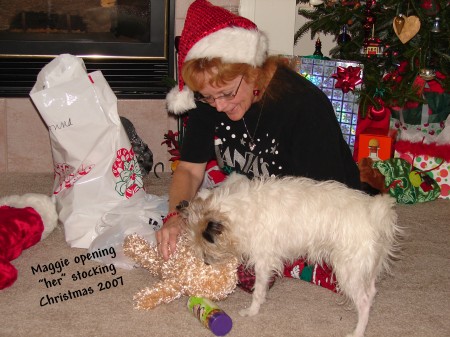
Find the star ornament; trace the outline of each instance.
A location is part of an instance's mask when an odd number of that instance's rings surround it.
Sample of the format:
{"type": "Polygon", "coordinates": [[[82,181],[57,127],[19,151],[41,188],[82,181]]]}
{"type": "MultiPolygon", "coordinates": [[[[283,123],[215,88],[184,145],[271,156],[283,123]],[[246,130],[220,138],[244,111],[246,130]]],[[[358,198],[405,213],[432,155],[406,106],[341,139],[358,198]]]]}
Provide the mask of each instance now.
{"type": "Polygon", "coordinates": [[[339,66],[337,68],[337,73],[330,75],[337,80],[335,84],[335,88],[341,88],[343,93],[347,93],[351,90],[352,92],[358,84],[362,83],[361,72],[361,67],[356,67],[350,66],[346,68],[339,66]]]}

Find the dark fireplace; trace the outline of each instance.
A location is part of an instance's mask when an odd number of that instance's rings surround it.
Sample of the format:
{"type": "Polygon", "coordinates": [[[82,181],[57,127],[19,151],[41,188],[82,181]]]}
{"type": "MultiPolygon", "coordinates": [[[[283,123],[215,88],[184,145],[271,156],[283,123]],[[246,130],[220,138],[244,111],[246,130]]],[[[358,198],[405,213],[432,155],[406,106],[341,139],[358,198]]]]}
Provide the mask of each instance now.
{"type": "Polygon", "coordinates": [[[27,97],[36,79],[38,72],[57,55],[68,53],[82,57],[89,71],[101,70],[113,90],[119,98],[164,98],[174,73],[174,24],[175,0],[0,0],[0,97],[27,97]]]}

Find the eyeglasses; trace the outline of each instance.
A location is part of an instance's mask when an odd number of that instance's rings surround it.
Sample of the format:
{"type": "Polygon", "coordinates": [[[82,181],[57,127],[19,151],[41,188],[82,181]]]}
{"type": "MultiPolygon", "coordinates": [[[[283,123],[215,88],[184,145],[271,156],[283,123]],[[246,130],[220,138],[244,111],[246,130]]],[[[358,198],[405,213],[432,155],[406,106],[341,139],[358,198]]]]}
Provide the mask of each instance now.
{"type": "Polygon", "coordinates": [[[234,93],[224,94],[220,96],[216,97],[210,96],[205,97],[203,96],[199,93],[195,93],[195,101],[203,102],[204,103],[211,104],[215,103],[216,100],[221,99],[228,101],[233,100],[237,94],[238,92],[243,79],[243,76],[242,76],[237,88],[234,93]]]}

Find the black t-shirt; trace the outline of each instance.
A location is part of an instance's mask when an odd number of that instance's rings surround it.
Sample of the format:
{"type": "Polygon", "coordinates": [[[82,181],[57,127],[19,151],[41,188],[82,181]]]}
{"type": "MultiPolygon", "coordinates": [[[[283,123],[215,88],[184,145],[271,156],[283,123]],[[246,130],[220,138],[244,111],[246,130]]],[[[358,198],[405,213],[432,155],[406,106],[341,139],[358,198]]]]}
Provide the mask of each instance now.
{"type": "Polygon", "coordinates": [[[202,164],[214,158],[218,160],[219,166],[227,172],[236,171],[250,177],[268,175],[283,176],[288,175],[309,177],[318,180],[336,180],[344,183],[353,188],[360,188],[359,171],[348,146],[343,137],[332,106],[326,95],[312,83],[287,67],[279,66],[270,85],[277,85],[281,81],[286,88],[276,100],[269,97],[263,97],[258,104],[253,104],[244,117],[245,121],[231,121],[225,113],[218,112],[208,104],[197,103],[197,108],[190,111],[181,153],[181,160],[202,164]],[[252,152],[250,145],[253,139],[256,145],[252,152]]]}

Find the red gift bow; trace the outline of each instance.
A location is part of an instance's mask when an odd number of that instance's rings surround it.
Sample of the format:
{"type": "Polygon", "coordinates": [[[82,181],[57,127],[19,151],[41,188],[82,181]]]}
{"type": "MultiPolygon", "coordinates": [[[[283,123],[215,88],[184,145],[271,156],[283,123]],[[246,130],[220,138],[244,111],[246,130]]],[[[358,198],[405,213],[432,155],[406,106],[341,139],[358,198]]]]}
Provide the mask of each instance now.
{"type": "Polygon", "coordinates": [[[360,75],[361,73],[361,67],[356,67],[350,66],[346,68],[338,66],[337,73],[330,75],[337,80],[334,88],[342,88],[343,93],[347,93],[351,90],[353,91],[358,84],[362,83],[362,79],[360,75]]]}

